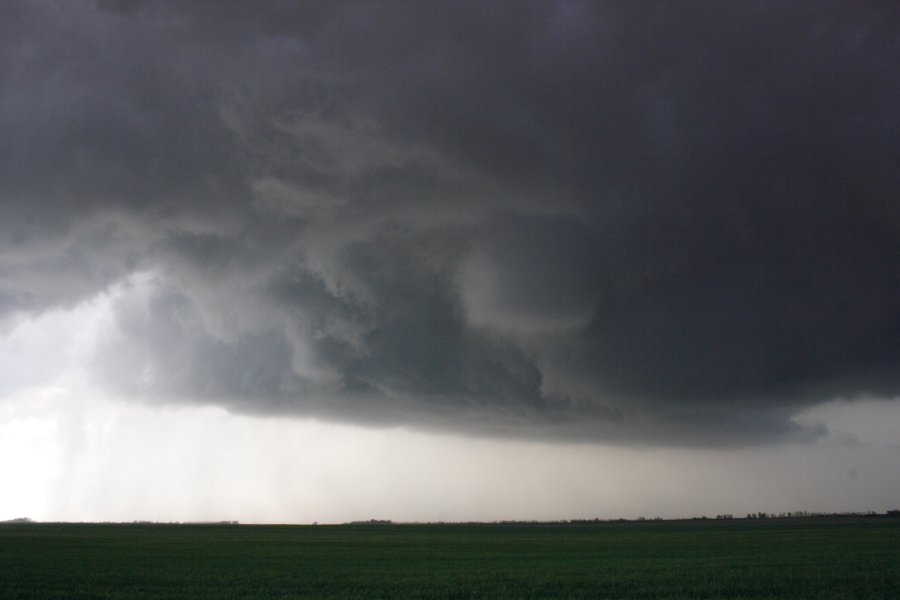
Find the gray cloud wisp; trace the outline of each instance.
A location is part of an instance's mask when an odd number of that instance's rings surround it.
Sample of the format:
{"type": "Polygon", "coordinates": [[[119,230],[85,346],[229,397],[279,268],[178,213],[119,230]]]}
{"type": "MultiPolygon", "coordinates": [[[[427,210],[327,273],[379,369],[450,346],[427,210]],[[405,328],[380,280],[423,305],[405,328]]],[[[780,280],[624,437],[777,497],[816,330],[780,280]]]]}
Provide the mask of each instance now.
{"type": "Polygon", "coordinates": [[[298,415],[381,424],[397,423],[480,433],[680,444],[736,444],[817,437],[790,419],[800,409],[838,397],[893,397],[900,393],[900,40],[897,7],[881,2],[701,3],[609,2],[465,3],[122,2],[9,2],[0,7],[0,320],[70,305],[131,280],[115,303],[115,330],[103,339],[92,376],[119,393],[149,401],[215,403],[239,412],[298,415]]]}

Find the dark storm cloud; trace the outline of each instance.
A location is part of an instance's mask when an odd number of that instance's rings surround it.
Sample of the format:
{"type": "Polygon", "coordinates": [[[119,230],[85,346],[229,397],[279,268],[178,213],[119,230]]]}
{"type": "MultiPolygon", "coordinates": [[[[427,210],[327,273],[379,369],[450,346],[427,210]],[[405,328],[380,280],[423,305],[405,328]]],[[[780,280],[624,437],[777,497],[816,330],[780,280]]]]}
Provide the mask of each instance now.
{"type": "Polygon", "coordinates": [[[96,358],[98,379],[130,396],[218,404],[243,412],[289,414],[536,436],[719,444],[816,437],[790,420],[803,407],[837,397],[893,397],[900,391],[900,119],[898,10],[889,2],[324,3],[111,1],[99,2],[10,2],[0,11],[0,311],[10,315],[70,305],[139,273],[116,301],[116,327],[96,358]]]}

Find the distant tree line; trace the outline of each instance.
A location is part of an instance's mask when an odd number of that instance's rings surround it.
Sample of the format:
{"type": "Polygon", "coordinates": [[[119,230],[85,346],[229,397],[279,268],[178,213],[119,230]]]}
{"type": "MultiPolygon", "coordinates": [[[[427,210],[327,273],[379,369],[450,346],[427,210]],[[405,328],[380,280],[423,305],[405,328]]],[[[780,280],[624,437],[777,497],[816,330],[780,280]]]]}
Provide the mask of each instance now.
{"type": "Polygon", "coordinates": [[[874,511],[856,512],[821,512],[799,511],[772,513],[760,512],[747,514],[747,519],[766,519],[789,518],[808,518],[835,517],[864,517],[887,516],[900,516],[900,511],[896,510],[889,510],[885,513],[878,513],[874,511]]]}
{"type": "MultiPolygon", "coordinates": [[[[450,521],[404,522],[402,524],[445,525],[582,525],[608,523],[648,522],[695,520],[710,520],[706,515],[687,518],[665,519],[661,517],[647,517],[641,516],[631,519],[621,518],[603,519],[599,518],[587,519],[530,520],[467,521],[469,522],[450,521]]],[[[747,513],[745,520],[798,518],[885,517],[900,517],[900,510],[889,510],[884,513],[878,513],[874,511],[856,512],[817,512],[801,510],[775,513],[762,512],[747,513]]],[[[348,522],[344,524],[353,525],[393,525],[394,521],[381,519],[372,519],[348,522]]],[[[724,513],[715,515],[715,520],[732,520],[736,519],[732,513],[724,513]]]]}
{"type": "MultiPolygon", "coordinates": [[[[664,519],[658,516],[649,518],[641,516],[632,519],[620,518],[603,519],[599,518],[587,519],[539,520],[514,520],[453,522],[439,521],[417,522],[405,522],[405,524],[450,525],[582,525],[608,523],[646,522],[695,520],[709,520],[706,515],[684,519],[664,519]]],[[[900,518],[900,509],[891,509],[882,514],[874,511],[856,512],[816,512],[803,510],[777,513],[757,512],[747,514],[745,520],[797,518],[846,518],[889,517],[900,518]]],[[[239,521],[215,521],[169,522],[135,520],[130,522],[105,522],[101,524],[131,525],[239,525],[239,521]]],[[[393,525],[394,521],[387,519],[370,519],[350,522],[346,525],[393,525]]],[[[22,517],[0,521],[0,525],[7,524],[37,524],[38,522],[26,517],[22,517]]],[[[735,520],[734,514],[729,513],[715,515],[716,520],[735,520]]]]}

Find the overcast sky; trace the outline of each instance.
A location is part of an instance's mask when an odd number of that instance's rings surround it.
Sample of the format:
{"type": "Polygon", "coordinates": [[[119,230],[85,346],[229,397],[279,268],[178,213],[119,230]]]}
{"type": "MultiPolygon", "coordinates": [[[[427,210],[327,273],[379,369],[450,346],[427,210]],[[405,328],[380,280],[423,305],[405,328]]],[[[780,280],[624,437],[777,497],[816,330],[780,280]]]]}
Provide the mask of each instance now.
{"type": "Polygon", "coordinates": [[[889,1],[354,2],[103,0],[10,0],[0,7],[0,518],[290,521],[403,520],[669,516],[792,510],[883,510],[900,506],[900,33],[900,7],[889,1]]]}

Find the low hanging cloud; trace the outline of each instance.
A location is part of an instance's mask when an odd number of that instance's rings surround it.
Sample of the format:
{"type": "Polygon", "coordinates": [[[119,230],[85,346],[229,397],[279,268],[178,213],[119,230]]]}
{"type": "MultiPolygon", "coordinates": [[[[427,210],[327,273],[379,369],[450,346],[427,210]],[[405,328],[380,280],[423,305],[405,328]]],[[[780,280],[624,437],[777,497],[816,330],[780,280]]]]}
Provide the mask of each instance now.
{"type": "Polygon", "coordinates": [[[0,14],[0,320],[72,305],[119,284],[113,323],[92,364],[97,383],[146,402],[212,403],[245,413],[297,415],[375,424],[399,424],[486,434],[668,444],[739,444],[820,436],[790,420],[801,409],[836,398],[896,397],[900,391],[900,125],[898,12],[890,2],[725,2],[357,3],[105,1],[55,1],[4,2],[0,14]]]}

